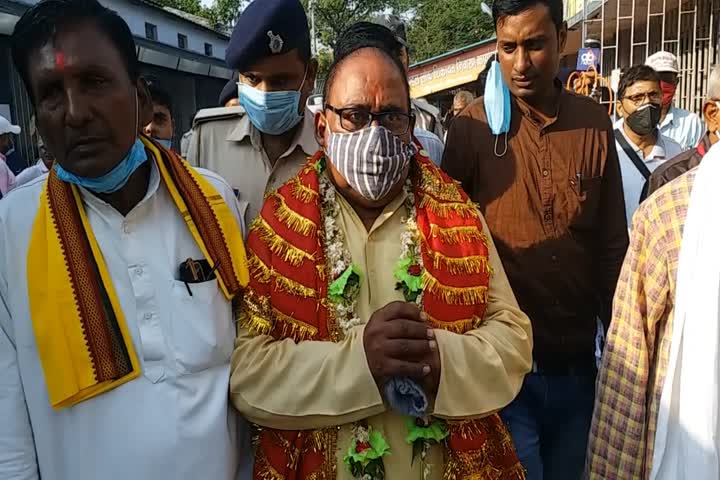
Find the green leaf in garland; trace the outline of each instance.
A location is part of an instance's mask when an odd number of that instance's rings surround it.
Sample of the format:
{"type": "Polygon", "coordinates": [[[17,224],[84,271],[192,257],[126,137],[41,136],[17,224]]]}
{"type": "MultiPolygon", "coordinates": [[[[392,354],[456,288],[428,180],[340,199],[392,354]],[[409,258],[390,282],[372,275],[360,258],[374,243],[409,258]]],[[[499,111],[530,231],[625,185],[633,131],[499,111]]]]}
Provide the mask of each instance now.
{"type": "Polygon", "coordinates": [[[445,422],[438,420],[433,420],[426,426],[418,425],[417,419],[409,417],[406,422],[408,433],[406,441],[409,445],[419,441],[429,441],[439,443],[445,439],[449,434],[445,422]]]}
{"type": "Polygon", "coordinates": [[[396,286],[396,290],[402,290],[406,301],[414,302],[422,291],[422,275],[415,275],[411,273],[413,270],[417,270],[417,274],[422,272],[420,267],[414,259],[410,257],[404,257],[397,262],[394,275],[398,282],[396,286]]]}
{"type": "Polygon", "coordinates": [[[381,433],[372,429],[369,434],[369,441],[367,446],[363,449],[358,448],[357,442],[353,442],[350,446],[347,454],[342,461],[351,469],[353,463],[358,463],[365,466],[372,461],[381,459],[390,453],[390,448],[387,442],[381,433]]]}
{"type": "Polygon", "coordinates": [[[317,173],[320,174],[325,170],[326,162],[326,160],[324,156],[323,156],[315,163],[314,167],[317,173]]]}
{"type": "Polygon", "coordinates": [[[354,265],[352,265],[344,271],[342,275],[332,282],[329,287],[328,294],[332,302],[337,303],[342,302],[343,299],[349,299],[353,296],[355,289],[359,288],[361,278],[359,269],[354,265]]]}

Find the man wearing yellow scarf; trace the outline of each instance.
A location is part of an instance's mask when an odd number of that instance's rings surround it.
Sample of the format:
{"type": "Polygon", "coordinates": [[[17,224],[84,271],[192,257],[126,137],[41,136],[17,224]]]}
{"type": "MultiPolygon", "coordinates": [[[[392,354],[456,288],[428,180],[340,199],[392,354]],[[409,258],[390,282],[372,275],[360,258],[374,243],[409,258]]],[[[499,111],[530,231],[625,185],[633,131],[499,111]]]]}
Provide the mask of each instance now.
{"type": "Polygon", "coordinates": [[[12,39],[13,60],[33,101],[39,132],[57,161],[50,173],[19,188],[0,203],[0,451],[0,479],[100,480],[233,479],[241,477],[244,430],[228,405],[229,363],[235,331],[231,304],[248,281],[239,209],[231,188],[216,174],[191,168],[181,158],[137,132],[152,117],[152,103],[138,68],[131,31],[121,18],[94,0],[45,0],[28,11],[17,24],[12,39]]]}

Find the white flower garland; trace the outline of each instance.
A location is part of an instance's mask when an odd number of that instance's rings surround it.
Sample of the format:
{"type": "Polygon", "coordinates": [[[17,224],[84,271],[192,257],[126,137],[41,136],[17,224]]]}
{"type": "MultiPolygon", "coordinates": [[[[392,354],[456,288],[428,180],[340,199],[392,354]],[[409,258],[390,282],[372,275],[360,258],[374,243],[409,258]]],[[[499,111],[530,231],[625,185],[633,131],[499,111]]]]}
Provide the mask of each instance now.
{"type": "MultiPolygon", "coordinates": [[[[401,220],[405,225],[405,229],[401,236],[401,249],[400,260],[408,257],[412,258],[412,264],[419,266],[421,271],[424,271],[424,265],[421,250],[421,245],[419,229],[417,222],[417,212],[415,206],[415,198],[412,185],[412,181],[408,178],[404,186],[405,198],[404,204],[409,216],[401,220]]],[[[422,292],[420,292],[415,301],[418,306],[422,307],[422,292]]]]}
{"type": "MultiPolygon", "coordinates": [[[[324,236],[324,241],[327,269],[330,275],[329,283],[344,273],[352,264],[352,259],[349,251],[345,243],[345,237],[338,223],[339,212],[337,204],[335,187],[324,172],[319,175],[319,187],[321,199],[321,206],[323,214],[324,236]]],[[[337,302],[329,302],[334,310],[334,314],[343,335],[347,336],[353,327],[363,324],[357,314],[357,295],[353,298],[337,302]]]]}

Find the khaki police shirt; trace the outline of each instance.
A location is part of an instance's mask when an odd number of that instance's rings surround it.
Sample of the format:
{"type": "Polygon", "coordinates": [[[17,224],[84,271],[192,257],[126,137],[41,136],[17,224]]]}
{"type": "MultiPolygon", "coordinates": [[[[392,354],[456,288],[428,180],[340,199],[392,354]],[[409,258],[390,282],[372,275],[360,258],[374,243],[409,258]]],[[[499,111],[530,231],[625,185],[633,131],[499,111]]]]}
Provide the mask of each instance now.
{"type": "Polygon", "coordinates": [[[259,214],[266,192],[273,191],[295,175],[310,156],[314,155],[320,148],[315,139],[314,132],[314,115],[307,108],[299,129],[288,150],[279,157],[273,167],[262,145],[261,134],[252,124],[241,108],[217,109],[218,115],[202,118],[202,112],[198,113],[187,157],[188,162],[193,166],[205,168],[217,173],[231,185],[241,205],[246,206],[245,219],[247,226],[259,214]]]}

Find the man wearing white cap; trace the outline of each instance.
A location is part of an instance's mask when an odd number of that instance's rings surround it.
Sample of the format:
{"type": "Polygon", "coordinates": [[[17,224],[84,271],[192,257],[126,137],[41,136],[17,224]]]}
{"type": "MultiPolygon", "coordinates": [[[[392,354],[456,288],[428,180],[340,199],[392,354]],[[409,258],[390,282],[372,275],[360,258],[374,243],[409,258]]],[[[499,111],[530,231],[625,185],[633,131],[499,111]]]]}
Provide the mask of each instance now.
{"type": "Polygon", "coordinates": [[[5,118],[0,115],[0,198],[4,197],[15,184],[15,177],[13,173],[6,163],[6,158],[5,154],[13,148],[12,137],[13,134],[17,135],[21,132],[21,128],[19,126],[13,125],[5,118]]]}
{"type": "Polygon", "coordinates": [[[700,117],[696,114],[672,105],[674,96],[679,82],[679,72],[677,56],[665,51],[660,51],[647,58],[646,64],[654,69],[660,76],[663,96],[660,126],[660,131],[663,135],[676,141],[685,151],[697,146],[704,132],[704,128],[700,117]]]}

